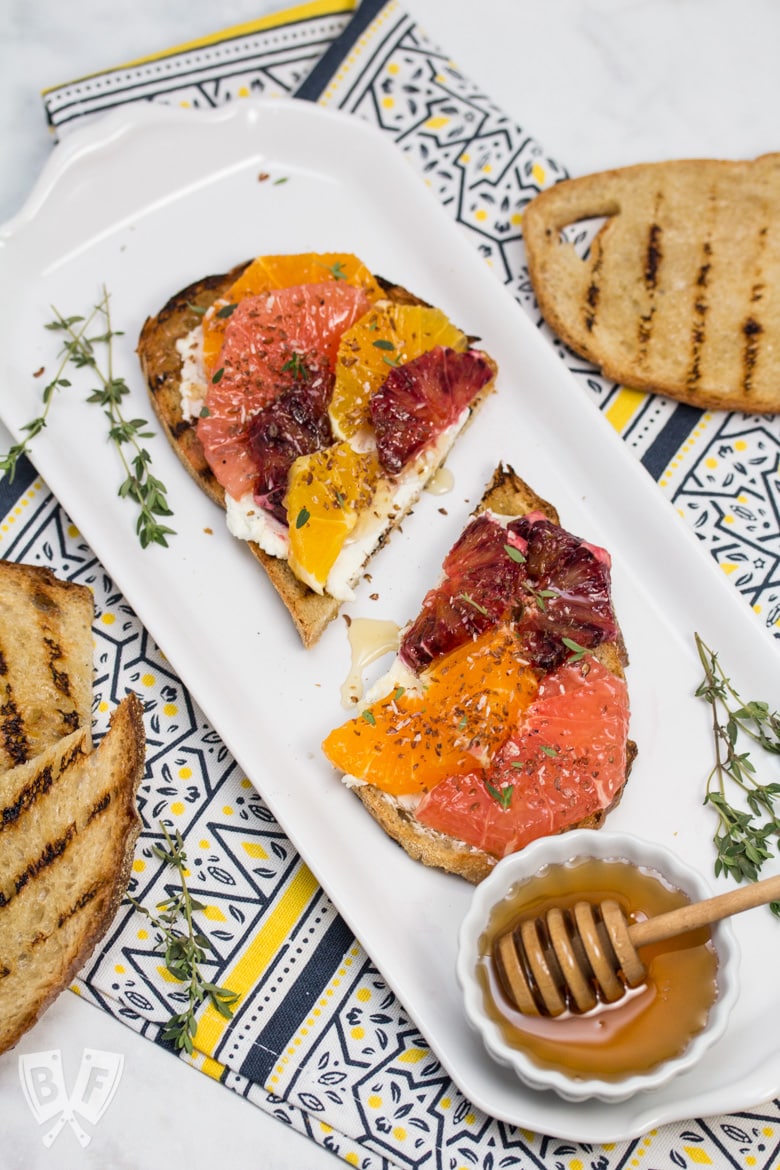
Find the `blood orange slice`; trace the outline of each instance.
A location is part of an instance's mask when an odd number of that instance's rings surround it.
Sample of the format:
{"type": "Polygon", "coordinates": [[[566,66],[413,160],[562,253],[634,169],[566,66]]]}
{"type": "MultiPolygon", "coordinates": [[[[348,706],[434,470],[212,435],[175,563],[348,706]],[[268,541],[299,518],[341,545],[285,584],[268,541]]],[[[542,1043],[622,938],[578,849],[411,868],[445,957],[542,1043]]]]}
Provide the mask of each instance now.
{"type": "Polygon", "coordinates": [[[295,286],[243,299],[228,321],[218,369],[212,377],[203,413],[196,430],[213,473],[225,489],[236,501],[252,488],[258,471],[248,442],[247,427],[253,416],[286,389],[306,383],[316,387],[322,378],[330,378],[341,336],[370,306],[364,290],[334,280],[324,284],[295,286]]]}
{"type": "Polygon", "coordinates": [[[617,636],[617,626],[611,600],[610,561],[605,551],[594,547],[536,513],[510,522],[506,527],[487,513],[473,520],[444,559],[442,581],[426,595],[420,613],[404,635],[400,650],[403,661],[417,672],[494,623],[513,617],[526,654],[534,665],[549,672],[569,655],[565,639],[588,649],[617,636]]]}
{"type": "Polygon", "coordinates": [[[390,371],[381,387],[369,402],[369,413],[376,436],[377,448],[381,465],[389,475],[397,475],[428,443],[454,424],[494,375],[494,369],[482,353],[471,350],[460,352],[454,349],[437,346],[405,364],[390,371]]]}
{"type": "Polygon", "coordinates": [[[248,296],[256,296],[272,290],[307,284],[321,284],[328,281],[342,282],[363,289],[370,302],[379,299],[383,294],[373,275],[355,255],[340,253],[302,253],[298,254],[260,256],[251,262],[223,298],[218,301],[205,316],[203,322],[203,348],[204,364],[210,378],[218,367],[219,353],[223,343],[226,326],[235,305],[248,296]]]}
{"type": "Polygon", "coordinates": [[[589,649],[617,637],[617,625],[611,599],[610,558],[605,550],[587,543],[547,519],[526,516],[510,523],[507,532],[512,543],[524,547],[527,597],[521,624],[521,636],[533,663],[549,671],[566,657],[565,638],[589,649]]]}
{"type": "Polygon", "coordinates": [[[542,679],[536,698],[521,719],[519,731],[504,743],[490,767],[485,771],[474,769],[468,774],[448,777],[423,797],[415,812],[419,822],[501,858],[539,837],[563,831],[596,812],[608,808],[625,780],[628,721],[628,699],[625,683],[590,656],[580,663],[563,665],[542,679]]]}
{"type": "Polygon", "coordinates": [[[333,440],[327,412],[327,404],[332,385],[332,374],[321,378],[314,384],[304,380],[283,391],[253,417],[248,426],[248,442],[258,472],[253,487],[254,498],[261,508],[272,515],[283,524],[287,524],[287,513],[284,499],[288,489],[288,479],[290,468],[296,459],[331,445],[333,440]]]}
{"type": "Polygon", "coordinates": [[[339,349],[334,390],[330,408],[331,424],[335,434],[344,440],[350,438],[370,424],[369,400],[381,386],[392,369],[437,346],[461,350],[467,348],[467,337],[452,324],[441,310],[423,305],[397,305],[386,301],[377,303],[369,313],[344,334],[339,349]]]}
{"type": "Polygon", "coordinates": [[[516,638],[510,630],[495,627],[480,639],[441,660],[424,678],[424,692],[399,690],[364,710],[362,714],[331,732],[323,744],[326,756],[338,769],[394,795],[418,794],[432,789],[448,776],[465,774],[488,761],[534,697],[537,685],[535,675],[518,659],[516,638]]]}
{"type": "Polygon", "coordinates": [[[441,583],[425,595],[419,615],[405,633],[401,642],[400,657],[417,674],[435,660],[476,637],[509,616],[514,600],[522,596],[523,562],[521,553],[517,559],[507,552],[508,538],[504,527],[490,515],[484,513],[471,521],[443,560],[441,583]]]}

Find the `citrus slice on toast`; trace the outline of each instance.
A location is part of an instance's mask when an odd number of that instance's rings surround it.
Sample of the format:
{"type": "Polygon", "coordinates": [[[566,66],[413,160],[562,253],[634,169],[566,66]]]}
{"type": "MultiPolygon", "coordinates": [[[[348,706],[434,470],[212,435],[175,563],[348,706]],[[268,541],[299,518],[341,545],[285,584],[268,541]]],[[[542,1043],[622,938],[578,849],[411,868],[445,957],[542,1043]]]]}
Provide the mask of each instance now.
{"type": "Polygon", "coordinates": [[[373,394],[379,390],[392,369],[437,346],[460,350],[468,348],[468,339],[439,309],[417,304],[397,304],[381,300],[342,337],[337,358],[335,383],[330,408],[331,427],[338,438],[349,439],[370,424],[369,402],[373,394]]]}
{"type": "Polygon", "coordinates": [[[392,795],[420,794],[434,788],[449,776],[466,774],[486,763],[515,726],[537,691],[536,675],[519,659],[516,635],[506,627],[495,627],[480,638],[440,660],[424,677],[421,690],[397,690],[334,731],[324,740],[323,751],[335,767],[392,795]]]}
{"type": "Polygon", "coordinates": [[[314,384],[323,378],[331,378],[340,338],[368,308],[370,303],[363,289],[335,281],[295,286],[249,297],[240,302],[227,322],[219,369],[212,375],[202,415],[197,424],[197,434],[212,472],[228,494],[237,500],[253,488],[256,470],[247,437],[247,425],[253,416],[282,392],[296,384],[314,384]]]}
{"type": "Polygon", "coordinates": [[[322,593],[337,557],[358,523],[359,514],[369,507],[379,474],[378,461],[374,452],[358,453],[347,443],[341,442],[295,460],[290,468],[285,503],[289,526],[289,545],[288,562],[295,575],[317,593],[322,593]]]}
{"type": "Polygon", "coordinates": [[[272,290],[307,284],[320,284],[330,281],[347,284],[362,289],[371,302],[379,299],[383,292],[374,277],[359,258],[351,254],[339,253],[302,253],[260,256],[250,263],[224,296],[219,299],[203,319],[203,361],[210,377],[217,369],[226,326],[235,305],[249,296],[256,296],[272,290]]]}
{"type": "Polygon", "coordinates": [[[380,463],[388,475],[398,475],[406,464],[415,458],[428,443],[459,422],[476,397],[495,375],[495,367],[484,355],[474,350],[458,351],[450,347],[436,346],[390,371],[381,387],[369,401],[369,414],[375,434],[380,463]]]}
{"type": "Polygon", "coordinates": [[[546,519],[541,513],[531,513],[503,525],[495,516],[485,512],[470,522],[444,559],[441,581],[425,595],[419,615],[404,632],[400,652],[402,660],[416,673],[426,668],[429,663],[509,615],[511,609],[526,656],[538,667],[548,671],[561,663],[570,653],[563,639],[589,649],[617,637],[617,626],[611,599],[610,559],[607,553],[546,519]]]}
{"type": "Polygon", "coordinates": [[[554,834],[610,806],[625,780],[628,703],[626,683],[590,656],[578,663],[565,664],[541,679],[537,696],[521,720],[518,732],[510,734],[487,771],[474,769],[469,775],[451,775],[425,795],[415,811],[419,822],[500,858],[516,851],[538,837],[554,834]]]}

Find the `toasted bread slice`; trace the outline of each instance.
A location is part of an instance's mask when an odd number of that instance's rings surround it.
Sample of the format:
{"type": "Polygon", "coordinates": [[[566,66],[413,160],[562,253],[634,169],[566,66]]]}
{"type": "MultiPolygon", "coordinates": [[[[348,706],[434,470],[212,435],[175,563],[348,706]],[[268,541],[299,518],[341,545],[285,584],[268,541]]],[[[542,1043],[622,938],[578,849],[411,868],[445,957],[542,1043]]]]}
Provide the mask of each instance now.
{"type": "Polygon", "coordinates": [[[532,284],[545,320],[571,348],[599,366],[607,377],[633,388],[664,394],[699,408],[767,413],[780,410],[780,152],[749,161],[687,160],[638,165],[564,181],[538,195],[524,211],[523,230],[532,284]],[[584,260],[560,235],[568,224],[607,216],[584,260]]]}
{"type": "Polygon", "coordinates": [[[15,769],[4,776],[5,796],[18,794],[13,803],[4,807],[0,822],[0,1053],[13,1046],[83,965],[113,919],[129,880],[135,842],[141,827],[135,795],[143,775],[145,743],[141,701],[130,693],[114,712],[109,730],[93,753],[84,750],[83,734],[78,731],[37,759],[20,766],[24,773],[14,778],[15,769]]]}
{"type": "MultiPolygon", "coordinates": [[[[376,821],[414,860],[462,877],[475,884],[481,881],[496,865],[496,857],[478,848],[424,825],[415,817],[414,810],[403,801],[370,784],[355,784],[353,790],[376,821]]],[[[556,509],[538,495],[508,467],[500,466],[496,471],[475,512],[489,510],[500,515],[517,516],[530,512],[539,512],[558,525],[559,519],[556,509]]],[[[597,647],[593,654],[610,672],[622,679],[628,660],[622,636],[618,630],[618,637],[597,647]]],[[[619,802],[623,789],[621,785],[610,807],[600,809],[578,822],[567,825],[566,829],[600,827],[609,811],[619,802]]],[[[626,747],[626,779],[636,754],[636,745],[628,740],[626,747]]]]}
{"type": "MultiPolygon", "coordinates": [[[[146,320],[140,335],[137,351],[156,414],[168,439],[190,475],[216,504],[225,509],[225,492],[208,465],[196,432],[196,423],[184,417],[181,399],[182,359],[176,344],[190,334],[200,322],[204,312],[216,301],[224,297],[247,266],[243,263],[225,274],[198,280],[172,297],[160,312],[146,320]]],[[[292,618],[305,647],[315,644],[329,623],[337,616],[341,602],[326,594],[318,594],[295,575],[285,560],[268,554],[254,542],[246,541],[251,553],[262,566],[292,618]]],[[[386,298],[396,304],[426,304],[407,289],[376,276],[386,298]]],[[[379,544],[383,544],[392,529],[397,527],[413,506],[426,483],[421,478],[416,494],[403,509],[395,511],[379,544]]],[[[473,402],[471,412],[475,411],[494,387],[495,370],[494,377],[473,402]]]]}
{"type": "Polygon", "coordinates": [[[91,628],[94,600],[88,587],[57,579],[49,569],[0,560],[0,773],[34,758],[78,728],[91,726],[93,645],[91,628]]]}

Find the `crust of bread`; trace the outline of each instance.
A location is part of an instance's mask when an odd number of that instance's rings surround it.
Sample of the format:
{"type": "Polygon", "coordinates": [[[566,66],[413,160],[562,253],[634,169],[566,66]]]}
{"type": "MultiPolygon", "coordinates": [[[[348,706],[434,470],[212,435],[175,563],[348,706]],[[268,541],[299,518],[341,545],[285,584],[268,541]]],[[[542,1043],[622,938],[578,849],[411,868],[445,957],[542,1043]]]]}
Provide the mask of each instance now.
{"type": "MultiPolygon", "coordinates": [[[[246,267],[246,262],[224,274],[197,281],[172,297],[158,314],[146,318],[136,350],[146,380],[155,412],[164,432],[187,471],[212,500],[221,508],[225,509],[225,493],[209,466],[197,436],[195,423],[184,419],[181,407],[181,360],[175,344],[199,324],[204,310],[226,293],[246,267]]],[[[284,560],[269,555],[253,542],[246,542],[251,553],[263,568],[290,615],[305,647],[311,647],[338,613],[341,603],[328,595],[320,595],[299,580],[284,560]]],[[[403,287],[376,276],[387,298],[398,304],[428,304],[403,287]]],[[[496,368],[492,362],[493,378],[471,405],[471,418],[494,387],[496,368]]],[[[413,500],[404,513],[395,516],[391,528],[379,543],[384,544],[392,530],[398,526],[414,505],[413,500]]]]}
{"type": "Polygon", "coordinates": [[[637,389],[664,394],[699,408],[765,413],[780,410],[780,250],[775,241],[780,205],[780,152],[741,162],[699,159],[635,165],[564,181],[538,195],[524,211],[523,228],[530,275],[539,306],[548,324],[571,348],[599,366],[608,378],[637,389]],[[607,216],[584,260],[560,236],[565,225],[607,216]]]}
{"type": "MultiPolygon", "coordinates": [[[[412,859],[461,877],[474,884],[484,880],[498,860],[486,852],[421,824],[401,802],[373,785],[359,784],[351,788],[371,815],[390,837],[398,843],[412,859]]],[[[552,505],[534,492],[508,465],[497,468],[475,512],[490,510],[499,514],[518,515],[533,511],[540,511],[555,523],[559,523],[558,513],[552,505]]],[[[615,641],[601,644],[594,654],[611,672],[622,678],[628,661],[622,633],[615,641]]],[[[599,828],[610,811],[618,804],[626,784],[619,789],[609,808],[600,810],[568,828],[599,828]]],[[[630,739],[627,744],[626,780],[636,755],[636,746],[630,739]]]]}
{"type": "MultiPolygon", "coordinates": [[[[463,878],[476,885],[489,874],[497,863],[497,859],[491,854],[421,824],[410,811],[383,791],[371,785],[358,785],[353,790],[371,815],[390,837],[398,843],[413,860],[463,878]]],[[[610,806],[595,813],[562,831],[578,828],[599,829],[609,813],[618,805],[625,787],[625,783],[618,791],[610,806]]],[[[637,752],[636,744],[630,739],[627,743],[627,779],[637,752]]]]}
{"type": "Polygon", "coordinates": [[[83,732],[73,733],[67,745],[57,745],[39,758],[21,766],[25,775],[14,778],[15,769],[3,776],[5,791],[27,792],[27,800],[3,810],[0,837],[0,1053],[13,1046],[35,1022],[85,962],[114,919],[130,877],[135,843],[141,827],[135,796],[144,772],[145,740],[141,701],[131,692],[115,710],[108,731],[94,752],[84,751],[83,732]]]}

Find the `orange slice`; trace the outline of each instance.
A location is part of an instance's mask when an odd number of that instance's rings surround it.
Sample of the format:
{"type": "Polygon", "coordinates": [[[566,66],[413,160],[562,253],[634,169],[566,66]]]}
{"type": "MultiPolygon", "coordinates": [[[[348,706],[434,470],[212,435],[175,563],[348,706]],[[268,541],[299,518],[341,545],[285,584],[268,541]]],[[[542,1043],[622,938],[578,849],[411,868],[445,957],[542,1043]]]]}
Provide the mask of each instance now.
{"type": "Polygon", "coordinates": [[[290,470],[287,495],[285,501],[289,524],[289,544],[288,562],[295,575],[318,593],[322,593],[329,574],[346,541],[357,525],[360,513],[370,504],[379,475],[379,463],[375,452],[357,453],[346,443],[342,442],[295,460],[290,470]]]}
{"type": "Polygon", "coordinates": [[[536,675],[518,655],[518,642],[512,631],[501,625],[439,660],[423,678],[424,694],[399,690],[365,709],[360,715],[330,733],[322,745],[326,756],[336,768],[396,796],[427,792],[449,776],[464,775],[485,764],[517,726],[521,713],[530,705],[537,690],[536,675]]]}
{"type": "Polygon", "coordinates": [[[216,303],[203,319],[203,352],[206,371],[211,376],[215,371],[231,306],[250,296],[255,296],[274,289],[306,284],[320,284],[329,280],[342,281],[364,290],[371,301],[380,299],[382,292],[374,277],[359,258],[351,254],[335,253],[304,253],[300,254],[260,256],[251,262],[225,296],[216,303]]]}
{"type": "Polygon", "coordinates": [[[405,363],[437,346],[464,351],[468,346],[468,339],[439,309],[418,305],[397,305],[382,300],[344,334],[339,347],[334,390],[329,411],[332,429],[339,438],[349,439],[370,422],[368,407],[369,399],[381,386],[392,368],[405,363]]]}

